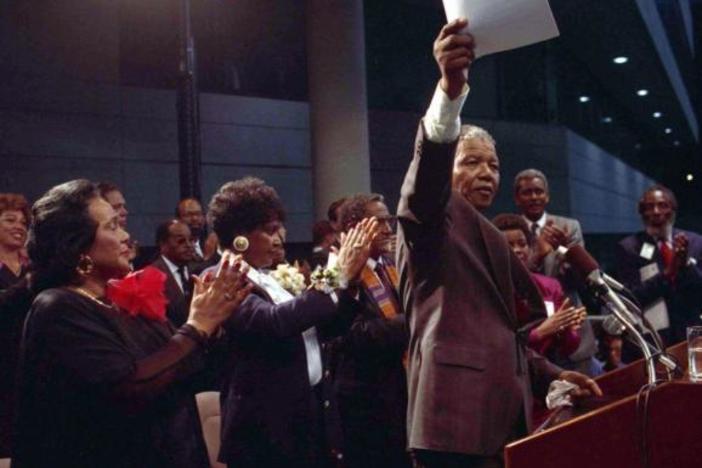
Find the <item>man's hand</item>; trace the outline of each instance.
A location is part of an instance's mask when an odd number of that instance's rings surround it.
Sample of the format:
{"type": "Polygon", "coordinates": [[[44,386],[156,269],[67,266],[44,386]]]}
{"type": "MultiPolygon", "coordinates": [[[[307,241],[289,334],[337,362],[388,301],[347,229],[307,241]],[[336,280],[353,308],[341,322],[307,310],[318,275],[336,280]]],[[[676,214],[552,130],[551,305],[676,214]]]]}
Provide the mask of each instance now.
{"type": "Polygon", "coordinates": [[[554,224],[553,220],[548,220],[539,235],[535,240],[535,248],[533,249],[532,260],[532,264],[537,267],[541,265],[545,257],[560,246],[567,246],[569,241],[569,234],[567,229],[562,229],[554,224]]]}
{"type": "Polygon", "coordinates": [[[602,391],[596,382],[588,376],[578,372],[572,371],[564,371],[559,374],[558,379],[567,381],[576,384],[579,388],[572,390],[570,394],[575,398],[582,398],[592,396],[592,395],[599,396],[603,395],[602,391]]]}
{"type": "Polygon", "coordinates": [[[459,18],[445,25],[441,30],[434,43],[433,54],[441,72],[440,85],[451,101],[460,95],[467,81],[468,69],[475,58],[474,49],[475,45],[472,36],[468,34],[459,34],[459,32],[467,26],[468,22],[466,18],[459,18]]]}

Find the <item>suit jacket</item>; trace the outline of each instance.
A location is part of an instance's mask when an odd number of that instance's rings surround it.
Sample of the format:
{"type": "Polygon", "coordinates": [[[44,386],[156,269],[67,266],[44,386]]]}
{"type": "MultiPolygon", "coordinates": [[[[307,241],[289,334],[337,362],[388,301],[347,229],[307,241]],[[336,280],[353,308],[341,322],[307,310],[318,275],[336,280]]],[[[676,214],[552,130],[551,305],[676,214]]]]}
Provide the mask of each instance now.
{"type": "MultiPolygon", "coordinates": [[[[576,245],[585,246],[581,227],[579,222],[575,219],[554,215],[546,213],[546,222],[552,221],[555,225],[561,229],[567,230],[569,234],[569,241],[566,247],[570,247],[576,245]]],[[[542,268],[544,275],[552,277],[558,277],[561,273],[561,263],[558,258],[555,251],[550,253],[544,258],[542,268]]]]}
{"type": "Polygon", "coordinates": [[[162,256],[160,256],[150,265],[164,272],[167,276],[165,287],[165,294],[168,300],[166,312],[168,319],[172,322],[175,327],[179,327],[186,322],[189,314],[190,301],[190,297],[186,296],[179,286],[176,280],[162,256]]]}
{"type": "Polygon", "coordinates": [[[280,466],[300,467],[315,466],[323,458],[343,456],[341,446],[341,432],[333,396],[331,377],[326,356],[327,339],[345,332],[350,325],[354,313],[353,300],[345,293],[340,294],[338,306],[325,294],[311,289],[292,300],[276,305],[263,289],[256,287],[224,326],[229,340],[229,355],[223,374],[224,381],[221,394],[222,414],[222,443],[219,456],[220,461],[239,467],[280,466]],[[315,325],[322,352],[324,369],[322,382],[313,389],[310,385],[305,347],[301,332],[315,325]],[[328,453],[318,453],[320,446],[326,446],[328,453]]]}
{"type": "Polygon", "coordinates": [[[697,265],[685,267],[679,273],[673,283],[663,275],[664,266],[658,244],[650,235],[643,231],[629,236],[621,240],[617,247],[617,257],[618,275],[621,282],[629,288],[645,308],[661,298],[665,301],[670,321],[670,329],[661,333],[662,337],[670,344],[686,339],[686,326],[700,324],[700,312],[702,305],[702,236],[692,232],[674,229],[673,236],[683,232],[689,240],[689,255],[696,260],[697,265]],[[657,265],[658,272],[643,282],[640,268],[653,264],[657,265]],[[644,243],[651,244],[654,248],[651,259],[644,258],[641,254],[644,243]]]}
{"type": "MultiPolygon", "coordinates": [[[[544,258],[541,271],[544,275],[558,279],[563,286],[566,296],[570,297],[573,304],[578,305],[584,302],[591,308],[590,304],[594,304],[584,286],[569,268],[562,268],[562,264],[555,251],[550,253],[544,258]]],[[[597,342],[590,321],[585,321],[582,325],[580,331],[580,339],[578,347],[568,356],[564,356],[556,361],[561,366],[588,374],[592,376],[596,368],[591,362],[597,351],[597,342]]],[[[576,245],[585,246],[582,230],[578,220],[566,217],[546,213],[546,222],[552,221],[558,227],[569,232],[569,241],[566,247],[570,247],[576,245]]]]}
{"type": "Polygon", "coordinates": [[[334,342],[334,383],[340,407],[344,434],[347,466],[382,466],[386,467],[411,466],[406,453],[406,429],[407,385],[403,357],[407,348],[408,330],[403,312],[391,319],[386,319],[377,302],[367,290],[362,288],[359,293],[356,316],[348,332],[334,342]]]}
{"type": "Polygon", "coordinates": [[[544,388],[561,370],[527,348],[515,310],[515,293],[527,301],[535,316],[545,316],[543,302],[525,267],[511,251],[503,235],[481,214],[458,193],[451,190],[451,177],[456,144],[438,144],[425,139],[420,123],[414,156],[402,186],[398,215],[400,221],[398,263],[400,270],[400,289],[410,327],[408,378],[408,435],[410,448],[469,454],[494,455],[531,420],[531,385],[544,388]]]}

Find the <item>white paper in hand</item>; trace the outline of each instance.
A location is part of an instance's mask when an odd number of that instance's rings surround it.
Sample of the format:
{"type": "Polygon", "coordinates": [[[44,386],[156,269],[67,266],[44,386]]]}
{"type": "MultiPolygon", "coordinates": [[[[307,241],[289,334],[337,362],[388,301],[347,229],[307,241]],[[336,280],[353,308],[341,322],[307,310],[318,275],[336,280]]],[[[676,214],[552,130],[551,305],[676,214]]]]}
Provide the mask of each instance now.
{"type": "Polygon", "coordinates": [[[476,45],[475,52],[476,58],[494,53],[517,48],[553,38],[558,36],[559,32],[549,5],[548,0],[443,0],[448,22],[460,17],[467,17],[469,24],[467,30],[473,35],[476,45]]]}

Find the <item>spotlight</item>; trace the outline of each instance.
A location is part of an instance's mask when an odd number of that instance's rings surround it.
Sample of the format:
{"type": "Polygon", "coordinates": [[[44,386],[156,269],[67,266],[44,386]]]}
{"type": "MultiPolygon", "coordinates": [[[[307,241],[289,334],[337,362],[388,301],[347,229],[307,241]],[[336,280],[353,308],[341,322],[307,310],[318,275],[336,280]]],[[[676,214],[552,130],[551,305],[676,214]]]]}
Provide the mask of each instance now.
{"type": "Polygon", "coordinates": [[[677,147],[681,145],[679,144],[681,144],[679,140],[675,140],[673,143],[673,145],[677,147]]]}
{"type": "Polygon", "coordinates": [[[649,93],[650,92],[646,89],[640,89],[636,91],[636,94],[641,97],[644,97],[648,95],[649,93]]]}
{"type": "Polygon", "coordinates": [[[624,56],[618,56],[613,59],[613,62],[616,64],[624,64],[628,62],[628,57],[624,56]]]}
{"type": "Polygon", "coordinates": [[[584,95],[579,97],[579,101],[582,103],[586,103],[590,101],[590,97],[584,95]]]}
{"type": "Polygon", "coordinates": [[[664,132],[667,134],[671,134],[672,133],[672,129],[670,128],[665,128],[664,132]]]}
{"type": "Polygon", "coordinates": [[[605,123],[611,123],[613,121],[612,117],[606,116],[602,118],[602,122],[605,123]]]}
{"type": "Polygon", "coordinates": [[[688,182],[692,182],[694,179],[694,178],[693,174],[687,174],[686,179],[688,182]]]}
{"type": "Polygon", "coordinates": [[[654,118],[658,118],[662,117],[663,114],[661,112],[657,111],[652,114],[652,115],[654,118]]]}

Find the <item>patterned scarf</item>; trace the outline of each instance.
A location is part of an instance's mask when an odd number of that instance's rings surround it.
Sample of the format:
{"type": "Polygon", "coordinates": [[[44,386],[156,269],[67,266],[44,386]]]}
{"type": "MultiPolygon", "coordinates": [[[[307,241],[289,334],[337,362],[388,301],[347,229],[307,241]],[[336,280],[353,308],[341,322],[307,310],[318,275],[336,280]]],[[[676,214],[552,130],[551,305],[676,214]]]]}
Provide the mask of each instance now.
{"type": "Polygon", "coordinates": [[[399,285],[399,279],[396,267],[389,263],[385,262],[382,264],[378,263],[376,267],[377,272],[372,269],[366,264],[361,273],[361,282],[364,288],[370,295],[381,310],[385,318],[390,319],[394,318],[401,312],[395,296],[395,292],[399,285]],[[383,278],[395,291],[389,289],[380,277],[385,272],[385,278],[383,278]]]}

